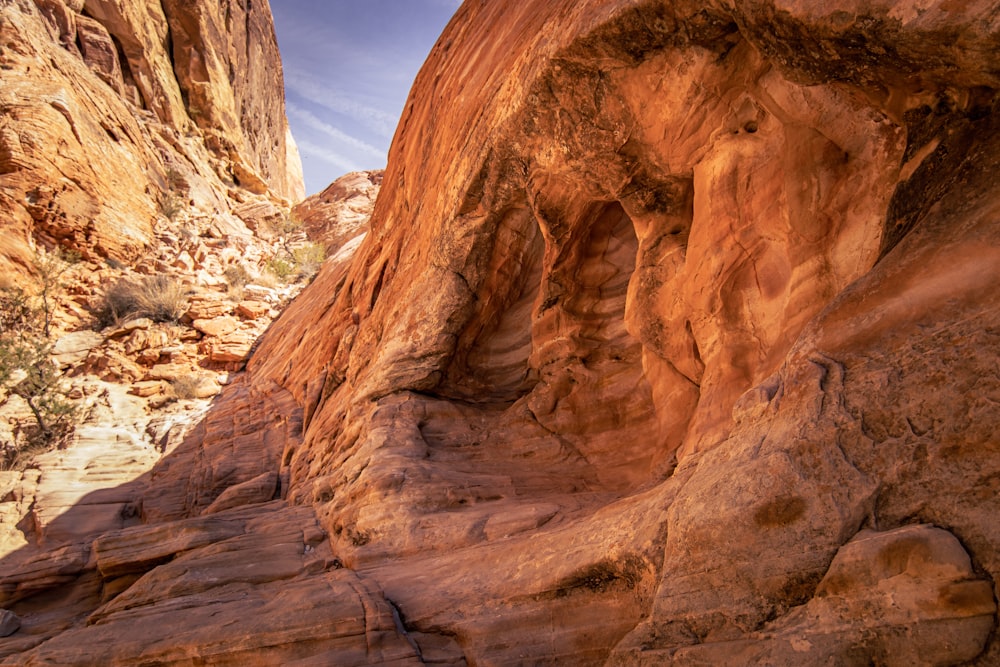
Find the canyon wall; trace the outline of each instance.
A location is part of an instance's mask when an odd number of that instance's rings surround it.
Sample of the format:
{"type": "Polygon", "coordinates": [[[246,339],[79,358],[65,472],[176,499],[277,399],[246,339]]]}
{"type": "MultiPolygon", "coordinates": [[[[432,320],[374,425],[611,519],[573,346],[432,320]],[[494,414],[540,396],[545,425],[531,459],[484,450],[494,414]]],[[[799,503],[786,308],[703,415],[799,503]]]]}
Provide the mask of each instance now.
{"type": "Polygon", "coordinates": [[[1000,346],[1000,114],[1000,13],[995,3],[769,0],[535,0],[528,2],[465,2],[441,37],[414,85],[394,140],[369,232],[351,262],[330,263],[271,328],[250,359],[247,377],[225,391],[193,435],[127,491],[135,509],[135,524],[85,540],[39,545],[6,560],[2,604],[22,616],[26,628],[0,643],[8,664],[437,664],[990,665],[1000,661],[996,638],[1000,478],[998,350],[1000,346]]]}
{"type": "Polygon", "coordinates": [[[228,211],[247,194],[266,195],[285,206],[303,196],[301,165],[285,119],[282,72],[268,4],[233,1],[219,3],[100,0],[11,0],[0,4],[0,63],[4,85],[0,97],[0,206],[3,210],[0,266],[6,273],[25,273],[37,242],[77,251],[87,258],[132,263],[153,245],[158,217],[172,198],[208,211],[228,211]]]}

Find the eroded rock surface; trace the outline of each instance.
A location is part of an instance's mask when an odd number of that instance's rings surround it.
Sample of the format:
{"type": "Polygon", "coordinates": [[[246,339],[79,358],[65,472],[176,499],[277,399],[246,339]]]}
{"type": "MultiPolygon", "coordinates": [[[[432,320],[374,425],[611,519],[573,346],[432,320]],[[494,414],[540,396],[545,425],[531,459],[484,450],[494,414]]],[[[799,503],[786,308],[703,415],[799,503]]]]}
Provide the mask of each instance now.
{"type": "Polygon", "coordinates": [[[94,554],[68,544],[45,559],[27,549],[14,575],[21,589],[59,591],[80,616],[60,616],[38,595],[0,598],[27,627],[0,643],[9,664],[88,664],[87,645],[108,665],[143,658],[173,664],[256,660],[257,664],[387,663],[627,665],[996,664],[1000,452],[997,447],[1000,247],[998,24],[995,4],[700,2],[538,0],[463,4],[418,77],[393,146],[369,233],[350,263],[330,262],[255,348],[245,379],[224,393],[201,425],[141,483],[141,524],[94,536],[94,554]],[[275,622],[274,635],[247,635],[238,621],[205,631],[209,604],[230,620],[241,608],[231,592],[275,622]],[[313,631],[299,635],[299,609],[319,591],[334,590],[313,631]],[[153,643],[109,642],[137,622],[154,635],[153,643]],[[171,641],[152,618],[177,625],[171,641]],[[262,502],[275,474],[274,500],[262,502]],[[278,580],[285,597],[268,596],[278,580]]]}
{"type": "Polygon", "coordinates": [[[0,37],[4,45],[0,58],[4,82],[0,103],[0,205],[4,210],[0,264],[5,272],[23,271],[38,240],[78,251],[88,259],[107,258],[129,264],[156,243],[156,218],[169,202],[190,202],[206,211],[228,210],[231,187],[276,200],[299,200],[304,194],[297,150],[288,133],[277,47],[268,3],[115,2],[111,1],[20,0],[0,6],[0,37]]]}
{"type": "Polygon", "coordinates": [[[367,231],[370,218],[382,183],[383,171],[352,172],[339,178],[322,191],[303,200],[292,209],[292,218],[303,225],[309,238],[323,243],[329,254],[334,254],[347,243],[367,231]]]}

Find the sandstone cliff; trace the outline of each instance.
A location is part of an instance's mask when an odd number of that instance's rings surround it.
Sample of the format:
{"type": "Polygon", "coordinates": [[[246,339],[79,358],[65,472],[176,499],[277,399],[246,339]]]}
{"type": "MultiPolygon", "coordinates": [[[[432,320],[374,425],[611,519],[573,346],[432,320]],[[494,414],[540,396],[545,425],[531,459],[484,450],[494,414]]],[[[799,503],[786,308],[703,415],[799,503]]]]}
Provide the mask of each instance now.
{"type": "Polygon", "coordinates": [[[382,182],[383,171],[352,172],[339,178],[322,191],[303,200],[293,207],[291,217],[301,223],[309,238],[324,244],[329,253],[335,253],[347,243],[366,233],[373,208],[382,182]]]}
{"type": "Polygon", "coordinates": [[[0,4],[0,64],[4,84],[0,96],[0,207],[3,211],[0,267],[6,272],[23,271],[36,241],[73,249],[90,259],[104,258],[131,263],[153,244],[157,217],[165,200],[175,197],[210,212],[230,209],[230,189],[297,200],[303,196],[301,166],[285,119],[280,62],[268,3],[124,2],[113,0],[14,0],[0,4]]]}
{"type": "Polygon", "coordinates": [[[772,0],[538,0],[463,4],[418,77],[395,138],[370,232],[350,265],[329,265],[274,325],[250,361],[248,377],[224,393],[192,436],[131,489],[141,521],[117,531],[26,550],[4,562],[3,603],[24,618],[24,628],[1,644],[9,664],[439,664],[986,665],[998,663],[996,584],[1000,571],[998,411],[1000,155],[1000,22],[996,3],[825,3],[772,0]]]}

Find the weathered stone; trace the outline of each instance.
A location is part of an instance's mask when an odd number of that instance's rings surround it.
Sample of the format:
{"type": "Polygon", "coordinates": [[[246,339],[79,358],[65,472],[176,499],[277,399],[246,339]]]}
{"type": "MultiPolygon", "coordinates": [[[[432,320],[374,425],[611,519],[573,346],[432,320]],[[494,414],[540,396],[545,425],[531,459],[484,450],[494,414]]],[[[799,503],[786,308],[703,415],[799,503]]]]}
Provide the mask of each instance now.
{"type": "Polygon", "coordinates": [[[228,316],[222,316],[209,319],[194,319],[192,326],[199,331],[208,336],[221,337],[231,333],[237,330],[239,326],[239,322],[235,318],[228,316]]]}
{"type": "Polygon", "coordinates": [[[190,301],[186,316],[192,320],[210,320],[231,313],[233,308],[232,304],[210,297],[201,297],[195,296],[190,301]]]}
{"type": "Polygon", "coordinates": [[[288,134],[283,95],[262,93],[281,90],[281,70],[267,65],[278,57],[269,9],[253,7],[231,12],[179,2],[147,8],[103,0],[88,1],[86,15],[73,12],[80,0],[5,4],[0,21],[3,26],[5,105],[13,104],[0,134],[0,179],[4,193],[4,245],[0,250],[0,270],[22,273],[34,245],[29,236],[79,251],[88,258],[109,257],[117,261],[134,261],[154,242],[154,225],[172,200],[194,201],[195,205],[217,204],[228,188],[209,166],[199,172],[196,181],[183,184],[171,176],[173,165],[219,163],[222,170],[240,169],[255,174],[254,191],[264,187],[272,197],[301,198],[304,194],[296,149],[288,134]],[[235,21],[241,30],[226,29],[227,21],[235,21]]]}
{"type": "Polygon", "coordinates": [[[183,377],[187,377],[192,372],[192,368],[186,364],[181,364],[171,363],[169,364],[158,364],[152,367],[146,374],[146,381],[157,380],[173,381],[183,377]]]}
{"type": "Polygon", "coordinates": [[[280,502],[250,511],[235,511],[173,524],[173,534],[138,529],[109,536],[95,545],[102,573],[109,578],[115,572],[142,571],[163,562],[93,614],[87,624],[66,632],[18,658],[26,664],[123,664],[137,659],[160,663],[180,662],[193,652],[205,659],[215,655],[224,660],[234,655],[271,664],[310,664],[415,666],[423,664],[379,587],[348,569],[325,569],[334,560],[328,546],[305,548],[303,532],[316,524],[309,508],[285,508],[280,502]],[[179,611],[187,627],[181,647],[175,623],[179,611]]]}
{"type": "Polygon", "coordinates": [[[143,328],[135,327],[133,331],[125,341],[125,345],[124,349],[126,354],[135,354],[138,352],[154,348],[159,349],[167,345],[170,341],[170,337],[167,331],[158,329],[154,330],[143,328]]]}
{"type": "Polygon", "coordinates": [[[205,347],[207,356],[211,361],[223,363],[230,362],[245,362],[255,341],[255,337],[245,332],[237,331],[206,342],[205,347]]]}
{"type": "Polygon", "coordinates": [[[202,375],[195,376],[194,381],[187,384],[187,393],[190,395],[183,398],[195,398],[199,399],[210,398],[217,395],[221,392],[221,386],[213,375],[202,375]]]}
{"type": "Polygon", "coordinates": [[[213,514],[242,506],[266,502],[273,499],[278,483],[278,475],[274,472],[267,472],[255,478],[228,488],[201,513],[205,515],[213,514]]]}
{"type": "Polygon", "coordinates": [[[64,335],[57,340],[52,348],[52,358],[62,369],[78,363],[86,359],[90,352],[104,341],[104,337],[99,333],[91,331],[79,331],[64,335]]]}
{"type": "Polygon", "coordinates": [[[216,216],[209,228],[209,233],[212,237],[220,239],[225,239],[233,237],[250,237],[252,234],[243,221],[233,215],[221,214],[216,216]]]}
{"type": "MultiPolygon", "coordinates": [[[[395,140],[370,230],[354,251],[330,262],[272,326],[242,374],[179,444],[165,424],[155,432],[170,454],[132,488],[143,525],[109,529],[109,515],[77,500],[53,532],[81,547],[42,561],[38,547],[6,562],[0,588],[18,598],[47,591],[30,602],[50,613],[62,594],[79,595],[68,617],[39,624],[37,646],[0,645],[12,664],[102,664],[214,662],[353,664],[423,661],[447,664],[998,664],[995,584],[1000,574],[997,336],[1000,329],[1000,204],[995,2],[913,8],[904,2],[850,4],[540,0],[520,3],[464,3],[419,75],[395,140]]],[[[177,49],[213,19],[170,24],[177,49]]],[[[244,161],[237,175],[255,189],[262,170],[244,161]]],[[[6,166],[28,158],[6,134],[6,166]]],[[[225,261],[258,244],[235,236],[225,261]]],[[[222,153],[231,149],[219,132],[205,133],[222,153]]]]}
{"type": "Polygon", "coordinates": [[[76,16],[75,20],[81,52],[86,63],[99,77],[119,94],[123,91],[124,81],[116,47],[106,28],[99,22],[84,16],[76,16]]]}
{"type": "Polygon", "coordinates": [[[245,300],[238,303],[236,307],[236,314],[243,319],[252,320],[258,319],[269,313],[271,308],[269,304],[263,301],[249,300],[245,300]]]}
{"type": "Polygon", "coordinates": [[[159,362],[161,356],[158,349],[147,349],[140,352],[136,357],[136,362],[140,364],[148,366],[155,365],[159,362]]]}
{"type": "Polygon", "coordinates": [[[147,330],[153,326],[153,321],[148,318],[139,318],[128,320],[107,333],[108,338],[121,338],[137,330],[147,330]]]}
{"type": "Polygon", "coordinates": [[[42,553],[19,552],[13,556],[5,558],[5,572],[0,584],[0,604],[9,605],[31,595],[73,582],[85,569],[87,563],[89,548],[79,544],[73,544],[62,547],[51,548],[42,553]]]}
{"type": "Polygon", "coordinates": [[[172,268],[174,268],[189,272],[194,270],[195,266],[195,261],[187,251],[182,251],[176,256],[171,264],[172,268]]]}
{"type": "Polygon", "coordinates": [[[370,217],[382,182],[383,172],[378,171],[353,172],[339,178],[319,194],[308,197],[292,209],[292,219],[300,222],[311,240],[323,243],[329,255],[333,255],[349,240],[367,231],[370,217]]]}
{"type": "Polygon", "coordinates": [[[168,384],[162,380],[139,381],[132,384],[129,390],[131,394],[145,398],[162,394],[166,392],[168,384]]]}
{"type": "Polygon", "coordinates": [[[21,626],[21,622],[17,615],[6,609],[0,609],[0,637],[7,637],[13,634],[19,630],[21,626]]]}
{"type": "Polygon", "coordinates": [[[258,285],[249,284],[244,287],[244,294],[248,299],[270,303],[275,302],[280,298],[274,289],[258,285]]]}

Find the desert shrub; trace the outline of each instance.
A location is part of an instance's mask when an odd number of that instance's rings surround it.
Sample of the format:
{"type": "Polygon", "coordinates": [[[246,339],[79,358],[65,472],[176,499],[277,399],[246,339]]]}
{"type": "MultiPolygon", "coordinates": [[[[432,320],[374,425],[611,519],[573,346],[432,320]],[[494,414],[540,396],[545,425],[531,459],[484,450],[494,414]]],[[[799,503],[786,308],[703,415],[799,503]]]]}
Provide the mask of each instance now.
{"type": "Polygon", "coordinates": [[[183,198],[175,192],[171,191],[161,193],[158,203],[161,214],[169,221],[174,221],[178,215],[184,208],[185,202],[183,198]]]}
{"type": "Polygon", "coordinates": [[[197,397],[197,390],[201,382],[201,378],[197,375],[186,375],[177,378],[171,382],[171,391],[174,397],[179,400],[192,399],[197,397]]]}
{"type": "Polygon", "coordinates": [[[280,288],[280,284],[275,275],[270,270],[265,270],[253,279],[253,284],[272,289],[280,288]]]}
{"type": "Polygon", "coordinates": [[[22,289],[15,286],[0,288],[0,333],[9,332],[17,332],[34,328],[38,313],[31,307],[29,296],[22,289]]]}
{"type": "Polygon", "coordinates": [[[290,282],[293,278],[297,271],[295,264],[291,259],[277,256],[268,261],[267,267],[267,271],[275,277],[279,282],[284,283],[290,282]]]}
{"type": "Polygon", "coordinates": [[[30,297],[17,287],[0,290],[0,376],[0,388],[5,396],[15,395],[21,397],[30,409],[35,420],[35,427],[16,442],[4,443],[0,451],[0,469],[23,467],[35,453],[54,447],[71,435],[76,422],[77,407],[66,397],[59,369],[50,358],[51,344],[46,334],[47,319],[32,305],[30,297]]]}
{"type": "Polygon", "coordinates": [[[281,283],[289,283],[301,280],[310,280],[315,276],[325,258],[325,247],[318,243],[308,243],[293,248],[273,257],[267,264],[267,271],[281,283]]]}
{"type": "Polygon", "coordinates": [[[297,236],[303,233],[303,222],[297,218],[293,217],[287,211],[283,211],[278,214],[268,216],[259,220],[256,229],[258,233],[262,238],[271,239],[281,238],[284,242],[286,252],[290,251],[288,246],[292,238],[297,236]]]}
{"type": "Polygon", "coordinates": [[[224,270],[223,274],[227,282],[227,296],[232,300],[237,301],[243,299],[244,288],[253,278],[243,265],[233,265],[228,267],[224,270]]]}
{"type": "Polygon", "coordinates": [[[37,296],[40,302],[41,312],[43,320],[43,332],[46,338],[50,333],[50,328],[54,306],[53,299],[62,287],[62,276],[71,266],[80,260],[80,255],[74,251],[68,251],[60,248],[50,252],[40,251],[34,258],[32,263],[39,280],[39,291],[37,296]]]}
{"type": "Polygon", "coordinates": [[[187,181],[183,173],[175,167],[171,165],[166,168],[165,177],[168,187],[174,190],[179,190],[185,188],[187,184],[187,181]]]}
{"type": "Polygon", "coordinates": [[[187,308],[187,290],[173,279],[166,275],[145,276],[138,281],[123,280],[111,286],[105,293],[97,314],[98,320],[101,326],[110,326],[133,317],[147,317],[157,322],[175,322],[183,315],[187,308]]]}
{"type": "Polygon", "coordinates": [[[283,214],[282,219],[281,230],[284,235],[289,235],[297,233],[303,230],[304,223],[301,219],[289,212],[288,214],[283,214]]]}
{"type": "Polygon", "coordinates": [[[319,243],[309,243],[294,250],[293,255],[294,262],[297,266],[297,271],[300,278],[308,280],[315,276],[326,257],[325,247],[319,243]]]}
{"type": "Polygon", "coordinates": [[[224,271],[224,276],[231,287],[243,287],[250,282],[251,276],[244,266],[238,264],[227,267],[224,271]]]}

